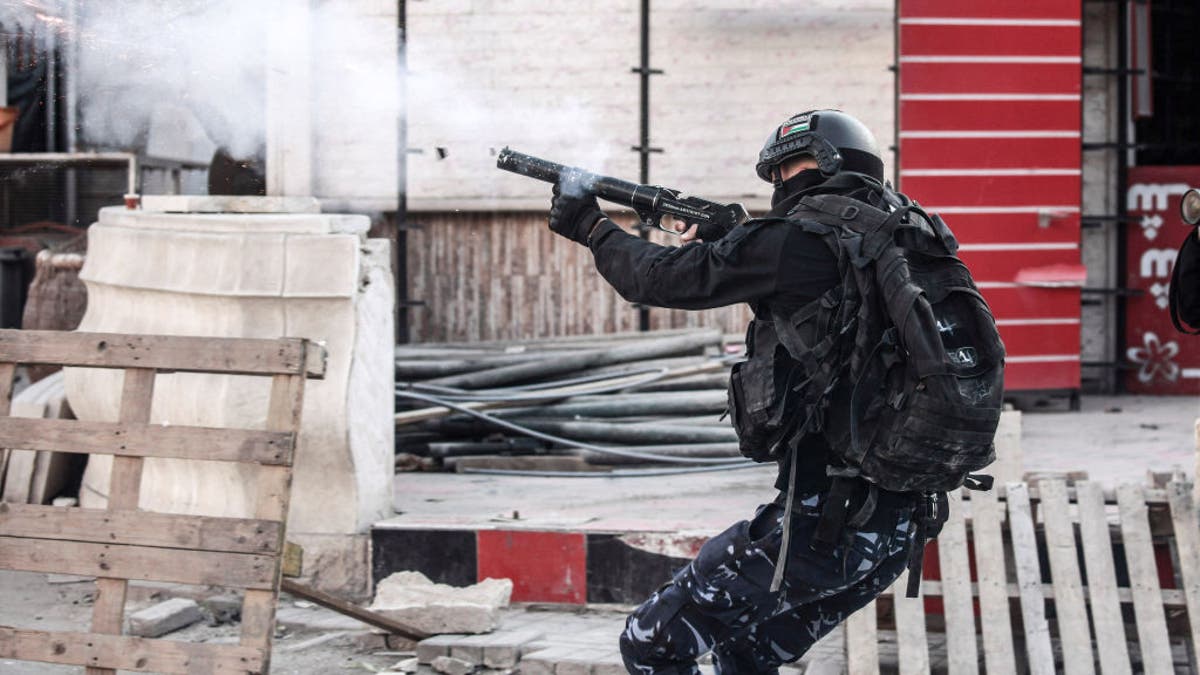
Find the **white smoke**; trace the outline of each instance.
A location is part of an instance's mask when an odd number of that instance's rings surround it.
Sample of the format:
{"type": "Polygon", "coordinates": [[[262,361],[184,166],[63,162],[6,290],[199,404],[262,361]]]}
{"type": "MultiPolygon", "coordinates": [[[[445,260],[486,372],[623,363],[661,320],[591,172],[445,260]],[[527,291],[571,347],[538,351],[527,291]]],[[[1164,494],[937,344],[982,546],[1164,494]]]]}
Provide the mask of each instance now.
{"type": "MultiPolygon", "coordinates": [[[[96,147],[144,148],[150,128],[165,116],[178,119],[183,109],[213,144],[227,148],[238,157],[261,153],[266,141],[266,98],[268,70],[279,63],[308,68],[316,75],[330,71],[329,58],[337,65],[335,105],[342,110],[385,109],[395,119],[397,82],[394,55],[353,52],[368,31],[378,31],[381,24],[362,12],[363,3],[325,2],[312,4],[310,17],[296,22],[295,15],[309,10],[309,0],[112,0],[79,3],[75,25],[64,20],[64,11],[52,0],[23,0],[0,7],[0,20],[9,30],[18,25],[27,31],[60,34],[61,41],[74,40],[78,51],[78,70],[74,73],[78,86],[81,140],[96,147]],[[268,54],[270,31],[284,31],[296,24],[312,27],[307,34],[284,37],[282,53],[268,54]]],[[[324,94],[313,87],[313,119],[326,118],[324,94]]],[[[377,49],[379,41],[366,41],[377,49]]]]}

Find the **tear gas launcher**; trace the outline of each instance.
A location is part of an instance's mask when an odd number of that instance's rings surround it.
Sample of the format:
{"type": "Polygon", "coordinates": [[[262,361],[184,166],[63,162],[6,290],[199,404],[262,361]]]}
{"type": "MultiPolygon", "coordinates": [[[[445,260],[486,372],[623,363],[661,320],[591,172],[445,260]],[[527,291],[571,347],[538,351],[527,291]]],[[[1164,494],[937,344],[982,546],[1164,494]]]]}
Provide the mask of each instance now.
{"type": "Polygon", "coordinates": [[[566,166],[512,150],[506,147],[498,154],[497,167],[501,169],[561,186],[566,193],[575,188],[583,193],[590,193],[601,199],[632,208],[646,224],[676,235],[681,234],[662,225],[663,216],[671,216],[689,224],[699,224],[701,231],[717,228],[724,233],[750,219],[746,209],[739,203],[723,204],[684,194],[677,190],[664,187],[639,184],[592,173],[579,168],[566,166]]]}

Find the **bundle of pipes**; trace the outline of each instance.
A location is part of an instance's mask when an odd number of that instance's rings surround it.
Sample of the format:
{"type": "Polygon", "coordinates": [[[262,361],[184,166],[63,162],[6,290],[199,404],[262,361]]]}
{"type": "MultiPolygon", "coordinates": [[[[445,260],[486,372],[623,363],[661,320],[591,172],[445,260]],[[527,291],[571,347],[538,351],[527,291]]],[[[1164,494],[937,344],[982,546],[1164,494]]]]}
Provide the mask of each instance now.
{"type": "Polygon", "coordinates": [[[461,458],[481,456],[569,455],[582,459],[593,471],[618,465],[645,464],[688,465],[706,470],[743,466],[734,431],[723,416],[727,405],[726,387],[732,362],[740,358],[741,340],[728,340],[717,330],[688,330],[484,343],[400,345],[396,350],[396,449],[410,467],[415,454],[427,465],[461,469],[467,463],[461,458]]]}

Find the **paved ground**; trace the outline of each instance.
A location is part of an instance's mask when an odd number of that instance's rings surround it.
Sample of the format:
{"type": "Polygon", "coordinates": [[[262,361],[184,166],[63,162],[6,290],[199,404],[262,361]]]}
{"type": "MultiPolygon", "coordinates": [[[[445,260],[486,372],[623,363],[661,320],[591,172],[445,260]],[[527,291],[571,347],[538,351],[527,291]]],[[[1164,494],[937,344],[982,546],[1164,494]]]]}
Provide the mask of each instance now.
{"type": "MultiPolygon", "coordinates": [[[[541,528],[586,531],[638,531],[711,534],[752,513],[755,506],[774,497],[772,467],[716,473],[702,473],[646,478],[544,478],[447,474],[403,473],[396,475],[395,506],[399,515],[387,522],[400,526],[541,528]]],[[[1081,412],[1037,411],[1023,413],[1022,445],[1025,471],[1087,471],[1090,478],[1113,486],[1122,481],[1144,481],[1147,470],[1170,471],[1177,467],[1192,476],[1195,464],[1194,422],[1200,414],[1200,400],[1188,397],[1084,397],[1081,412]]]]}
{"type": "MultiPolygon", "coordinates": [[[[601,478],[558,479],[401,473],[396,480],[397,522],[478,528],[489,524],[602,531],[640,530],[653,532],[710,534],[751,513],[755,505],[773,497],[771,468],[757,468],[743,471],[650,478],[605,479],[601,478]]],[[[1139,397],[1085,397],[1082,412],[1030,412],[1024,415],[1023,444],[1026,471],[1085,470],[1092,478],[1111,485],[1124,480],[1142,481],[1148,469],[1168,471],[1177,466],[1191,475],[1195,460],[1193,423],[1200,410],[1196,399],[1139,397]]],[[[281,602],[272,673],[378,673],[416,656],[416,644],[382,643],[382,638],[358,622],[286,597],[281,602]]],[[[613,675],[617,672],[616,641],[625,608],[594,608],[584,611],[527,607],[507,611],[497,637],[541,633],[522,650],[521,672],[545,675],[613,675]]],[[[0,624],[51,629],[84,629],[90,619],[92,586],[85,583],[49,584],[46,575],[0,571],[0,624]]],[[[840,636],[835,634],[811,654],[807,674],[841,671],[840,636]]],[[[172,634],[171,638],[198,641],[234,641],[238,624],[198,625],[172,634]]],[[[69,668],[0,659],[0,674],[28,675],[79,672],[69,668]]],[[[184,589],[144,589],[132,594],[132,609],[157,601],[150,593],[173,595],[184,589]]],[[[894,652],[894,642],[881,630],[881,654],[886,661],[894,652]]],[[[444,648],[453,654],[455,638],[449,638],[444,648]]],[[[425,664],[419,675],[433,672],[425,664]]]]}

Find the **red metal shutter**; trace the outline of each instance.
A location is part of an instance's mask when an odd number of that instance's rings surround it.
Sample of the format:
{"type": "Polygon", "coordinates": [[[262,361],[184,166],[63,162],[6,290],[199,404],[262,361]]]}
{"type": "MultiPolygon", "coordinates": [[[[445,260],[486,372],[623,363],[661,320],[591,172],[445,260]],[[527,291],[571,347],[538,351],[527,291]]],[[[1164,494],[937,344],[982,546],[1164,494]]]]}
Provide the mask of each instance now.
{"type": "Polygon", "coordinates": [[[1081,3],[1077,0],[898,0],[898,148],[900,189],[930,210],[942,214],[962,244],[961,257],[968,264],[997,317],[1008,352],[1006,389],[1013,390],[1080,388],[1080,293],[1083,271],[1080,261],[1081,141],[1081,3]]]}

